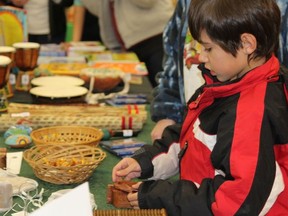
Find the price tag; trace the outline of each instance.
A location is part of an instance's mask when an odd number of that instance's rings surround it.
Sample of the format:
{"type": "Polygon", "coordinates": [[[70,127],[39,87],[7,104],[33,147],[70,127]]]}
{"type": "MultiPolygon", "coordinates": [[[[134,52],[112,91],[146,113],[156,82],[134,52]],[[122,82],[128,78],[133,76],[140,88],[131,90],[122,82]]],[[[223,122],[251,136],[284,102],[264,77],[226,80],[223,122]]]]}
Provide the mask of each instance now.
{"type": "Polygon", "coordinates": [[[30,81],[29,76],[28,74],[24,74],[23,76],[22,74],[21,80],[21,84],[24,85],[28,85],[30,81]]]}
{"type": "Polygon", "coordinates": [[[11,117],[29,117],[30,115],[30,113],[28,112],[23,112],[19,113],[13,113],[12,112],[11,117]]]}
{"type": "Polygon", "coordinates": [[[16,78],[15,74],[11,73],[10,73],[9,77],[9,81],[11,85],[14,85],[16,82],[16,78]]]}
{"type": "Polygon", "coordinates": [[[123,130],[123,137],[129,137],[133,136],[133,130],[123,130]]]}

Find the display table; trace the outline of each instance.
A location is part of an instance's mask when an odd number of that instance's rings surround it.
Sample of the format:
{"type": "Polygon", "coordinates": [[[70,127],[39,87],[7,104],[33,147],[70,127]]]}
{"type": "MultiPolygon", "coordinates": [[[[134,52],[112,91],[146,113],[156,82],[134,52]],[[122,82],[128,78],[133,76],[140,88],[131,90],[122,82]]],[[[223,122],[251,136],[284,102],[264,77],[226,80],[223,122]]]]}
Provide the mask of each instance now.
{"type": "MultiPolygon", "coordinates": [[[[152,92],[152,87],[147,77],[143,77],[142,80],[142,84],[130,84],[130,88],[129,93],[138,94],[144,94],[146,95],[149,102],[151,101],[152,97],[151,90],[152,92]]],[[[24,91],[14,91],[14,96],[8,100],[11,102],[20,103],[22,103],[30,104],[34,103],[33,98],[30,94],[24,91]]],[[[120,88],[122,88],[121,86],[120,88]]]]}
{"type": "MultiPolygon", "coordinates": [[[[111,205],[106,203],[106,189],[108,184],[112,183],[111,177],[111,173],[112,169],[116,163],[120,161],[120,158],[117,157],[108,152],[107,151],[107,156],[96,169],[89,181],[90,192],[94,194],[96,203],[99,209],[111,209],[115,208],[111,205]]],[[[39,189],[44,188],[45,191],[44,196],[44,200],[46,201],[52,192],[63,189],[68,189],[76,187],[78,185],[57,185],[42,181],[35,176],[32,170],[28,164],[23,160],[20,175],[26,177],[34,179],[39,183],[39,189]]],[[[130,92],[133,93],[139,93],[146,94],[151,99],[151,92],[152,88],[146,77],[144,77],[142,85],[131,85],[130,92]]],[[[142,130],[138,135],[137,138],[147,143],[151,143],[150,138],[150,132],[153,127],[154,123],[150,119],[149,111],[148,114],[147,121],[142,130]]],[[[32,103],[33,101],[29,93],[25,92],[14,92],[14,97],[8,100],[12,102],[23,103],[32,103]]],[[[3,134],[2,132],[0,140],[0,147],[7,147],[7,152],[13,152],[22,151],[26,149],[12,149],[8,147],[4,143],[3,134]]],[[[149,110],[149,105],[147,105],[147,110],[149,110]]],[[[13,201],[17,203],[17,198],[13,201]]]]}

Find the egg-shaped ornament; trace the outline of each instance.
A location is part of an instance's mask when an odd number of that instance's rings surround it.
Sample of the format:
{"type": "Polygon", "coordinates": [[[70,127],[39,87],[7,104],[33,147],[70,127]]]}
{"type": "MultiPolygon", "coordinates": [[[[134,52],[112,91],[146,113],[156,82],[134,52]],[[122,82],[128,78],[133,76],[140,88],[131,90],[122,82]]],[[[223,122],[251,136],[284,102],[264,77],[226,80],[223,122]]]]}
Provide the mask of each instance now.
{"type": "Polygon", "coordinates": [[[29,135],[28,131],[24,129],[15,127],[16,126],[11,126],[10,128],[5,131],[4,136],[3,134],[4,139],[7,139],[9,136],[18,134],[29,135]]]}
{"type": "Polygon", "coordinates": [[[28,146],[32,143],[32,140],[30,136],[22,134],[15,134],[13,135],[12,135],[6,138],[5,143],[5,144],[10,146],[12,148],[24,148],[28,146]]]}
{"type": "Polygon", "coordinates": [[[20,124],[18,125],[13,126],[20,129],[21,129],[27,132],[27,133],[29,136],[32,131],[33,130],[32,127],[28,126],[29,125],[20,124]]]}

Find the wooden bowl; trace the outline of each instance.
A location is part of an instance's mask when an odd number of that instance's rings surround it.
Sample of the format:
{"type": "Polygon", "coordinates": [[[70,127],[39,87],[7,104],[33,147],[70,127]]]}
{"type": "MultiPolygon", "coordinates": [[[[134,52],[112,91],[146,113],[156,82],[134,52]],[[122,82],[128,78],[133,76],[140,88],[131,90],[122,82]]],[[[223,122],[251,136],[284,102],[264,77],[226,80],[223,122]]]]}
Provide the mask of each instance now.
{"type": "Polygon", "coordinates": [[[90,79],[94,79],[93,88],[93,90],[95,90],[99,92],[105,92],[111,90],[120,84],[122,81],[123,72],[121,71],[122,70],[110,68],[112,69],[106,68],[86,68],[81,70],[79,77],[81,78],[85,81],[86,85],[90,85],[90,89],[92,84],[90,79]]]}

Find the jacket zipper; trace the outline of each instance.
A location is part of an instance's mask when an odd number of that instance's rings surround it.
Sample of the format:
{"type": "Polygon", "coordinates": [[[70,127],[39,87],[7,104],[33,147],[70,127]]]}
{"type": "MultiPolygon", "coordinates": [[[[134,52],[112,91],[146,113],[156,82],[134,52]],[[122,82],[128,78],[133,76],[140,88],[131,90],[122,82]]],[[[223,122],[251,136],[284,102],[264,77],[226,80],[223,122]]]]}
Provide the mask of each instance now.
{"type": "Polygon", "coordinates": [[[181,161],[188,147],[188,141],[185,141],[184,147],[182,148],[178,154],[179,164],[179,171],[181,177],[181,161]]]}

